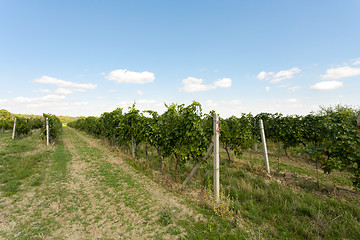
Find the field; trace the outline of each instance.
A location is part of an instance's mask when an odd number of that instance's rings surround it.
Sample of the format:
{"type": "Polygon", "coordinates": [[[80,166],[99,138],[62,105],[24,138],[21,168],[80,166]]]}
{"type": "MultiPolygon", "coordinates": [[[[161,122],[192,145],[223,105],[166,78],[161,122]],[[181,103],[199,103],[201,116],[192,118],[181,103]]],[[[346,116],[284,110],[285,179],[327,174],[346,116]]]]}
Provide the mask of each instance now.
{"type": "Polygon", "coordinates": [[[292,149],[293,160],[282,155],[279,163],[275,144],[270,147],[271,175],[267,175],[264,170],[261,152],[248,151],[240,158],[233,157],[235,163],[227,164],[225,150],[221,151],[221,204],[215,204],[211,196],[212,176],[208,174],[211,164],[208,169],[201,169],[186,188],[179,183],[188,174],[192,166],[182,166],[186,170],[175,177],[171,174],[173,167],[172,162],[164,160],[164,171],[160,174],[158,159],[154,158],[146,159],[144,144],[139,147],[139,157],[135,160],[131,159],[130,153],[116,148],[104,141],[65,126],[58,141],[47,148],[40,136],[40,131],[34,131],[29,135],[12,140],[9,132],[0,135],[0,210],[0,239],[360,239],[360,219],[359,194],[352,188],[350,179],[346,172],[335,172],[330,175],[325,175],[319,170],[320,187],[318,186],[314,164],[296,153],[296,149],[292,149]]]}

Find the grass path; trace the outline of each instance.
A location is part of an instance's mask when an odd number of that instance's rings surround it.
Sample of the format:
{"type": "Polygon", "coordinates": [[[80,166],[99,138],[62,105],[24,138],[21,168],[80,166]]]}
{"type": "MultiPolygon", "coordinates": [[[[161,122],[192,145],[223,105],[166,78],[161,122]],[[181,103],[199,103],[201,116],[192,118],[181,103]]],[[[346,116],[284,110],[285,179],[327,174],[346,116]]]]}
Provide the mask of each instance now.
{"type": "Polygon", "coordinates": [[[17,193],[9,197],[2,197],[0,203],[1,214],[0,219],[0,238],[7,239],[175,239],[184,238],[187,234],[187,225],[183,223],[188,221],[206,225],[207,219],[201,214],[183,204],[181,199],[168,192],[142,174],[137,172],[109,149],[90,137],[69,128],[64,128],[62,140],[56,147],[52,147],[52,157],[38,164],[36,168],[41,169],[38,175],[44,175],[42,185],[35,187],[30,186],[25,178],[17,193]]]}

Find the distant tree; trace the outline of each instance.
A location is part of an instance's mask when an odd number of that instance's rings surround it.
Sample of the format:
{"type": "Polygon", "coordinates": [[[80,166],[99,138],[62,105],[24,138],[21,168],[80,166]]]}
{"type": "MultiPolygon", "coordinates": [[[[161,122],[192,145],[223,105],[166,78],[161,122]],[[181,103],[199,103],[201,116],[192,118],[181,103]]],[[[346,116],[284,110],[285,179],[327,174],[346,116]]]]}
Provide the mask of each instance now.
{"type": "Polygon", "coordinates": [[[1,109],[0,112],[0,119],[9,119],[13,117],[13,115],[8,111],[4,109],[1,109]]]}

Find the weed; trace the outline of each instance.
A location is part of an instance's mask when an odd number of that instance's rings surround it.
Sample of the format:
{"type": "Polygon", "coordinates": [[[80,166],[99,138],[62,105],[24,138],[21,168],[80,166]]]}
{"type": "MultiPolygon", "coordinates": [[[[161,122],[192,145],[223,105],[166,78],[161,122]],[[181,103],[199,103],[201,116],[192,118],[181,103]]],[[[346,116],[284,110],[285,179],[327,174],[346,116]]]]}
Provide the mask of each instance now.
{"type": "Polygon", "coordinates": [[[172,223],[173,222],[172,217],[173,219],[173,214],[170,208],[166,207],[163,207],[161,211],[159,213],[159,222],[165,226],[166,226],[172,223]]]}

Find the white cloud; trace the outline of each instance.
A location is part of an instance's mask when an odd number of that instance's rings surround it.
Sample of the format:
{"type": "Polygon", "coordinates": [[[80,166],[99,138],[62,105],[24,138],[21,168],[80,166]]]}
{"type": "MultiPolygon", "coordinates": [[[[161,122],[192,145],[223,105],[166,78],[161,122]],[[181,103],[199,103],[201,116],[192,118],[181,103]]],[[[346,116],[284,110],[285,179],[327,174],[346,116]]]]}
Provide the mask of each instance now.
{"type": "Polygon", "coordinates": [[[338,79],[360,75],[360,68],[354,68],[346,66],[345,67],[341,67],[335,68],[327,69],[326,74],[321,76],[324,79],[338,79]]]}
{"type": "Polygon", "coordinates": [[[143,104],[154,104],[158,103],[154,100],[145,100],[147,99],[143,100],[136,101],[136,103],[143,104]]]}
{"type": "Polygon", "coordinates": [[[263,80],[267,79],[275,73],[271,72],[268,72],[268,73],[263,71],[261,72],[257,75],[257,77],[259,80],[263,80]]]}
{"type": "Polygon", "coordinates": [[[360,65],[360,58],[358,58],[353,60],[352,59],[353,63],[351,64],[356,65],[360,65]]]}
{"type": "Polygon", "coordinates": [[[154,81],[155,77],[154,73],[148,72],[149,71],[139,72],[135,72],[129,71],[125,69],[118,69],[120,70],[115,70],[110,72],[106,77],[108,80],[112,80],[117,82],[118,83],[124,83],[141,84],[150,83],[154,81]]]}
{"type": "Polygon", "coordinates": [[[57,108],[62,107],[66,107],[70,105],[67,103],[50,102],[39,102],[37,103],[30,103],[25,106],[28,108],[42,108],[49,107],[53,108],[55,107],[57,108]]]}
{"type": "Polygon", "coordinates": [[[286,100],[285,101],[285,102],[290,103],[296,103],[299,101],[296,99],[288,99],[286,100]]]}
{"type": "Polygon", "coordinates": [[[62,80],[47,76],[41,76],[43,77],[33,80],[38,83],[49,84],[53,84],[61,88],[65,88],[63,87],[69,88],[74,91],[80,91],[80,92],[88,90],[96,89],[98,85],[90,83],[84,84],[83,84],[67,81],[62,80]]]}
{"type": "Polygon", "coordinates": [[[49,93],[52,92],[48,89],[40,89],[39,91],[43,93],[49,93]]]}
{"type": "Polygon", "coordinates": [[[231,86],[232,84],[232,80],[229,78],[221,78],[223,79],[218,79],[218,80],[214,82],[214,86],[223,88],[227,88],[231,86]]]}
{"type": "Polygon", "coordinates": [[[200,79],[192,77],[189,77],[183,80],[182,81],[182,82],[184,86],[180,89],[186,92],[192,92],[207,91],[211,89],[215,89],[216,87],[213,85],[204,85],[203,83],[203,79],[200,79]]]}
{"type": "Polygon", "coordinates": [[[289,87],[288,90],[292,92],[294,92],[302,87],[298,86],[292,86],[294,87],[289,87]]]}
{"type": "Polygon", "coordinates": [[[323,91],[329,90],[333,90],[339,88],[343,86],[343,83],[338,81],[324,81],[317,83],[309,88],[316,90],[325,90],[323,91]]]}
{"type": "Polygon", "coordinates": [[[15,102],[18,103],[28,103],[45,102],[55,102],[59,100],[65,99],[66,97],[62,95],[47,95],[45,96],[36,98],[18,97],[12,100],[15,102]]]}
{"type": "Polygon", "coordinates": [[[60,94],[69,95],[67,94],[71,94],[74,92],[68,89],[62,88],[58,88],[55,92],[55,93],[60,94]]]}
{"type": "Polygon", "coordinates": [[[0,104],[3,104],[8,102],[10,100],[6,99],[0,99],[0,104]]]}
{"type": "Polygon", "coordinates": [[[219,79],[213,83],[207,85],[203,84],[203,79],[191,77],[189,77],[187,78],[182,80],[183,86],[184,87],[179,90],[187,92],[192,92],[207,91],[212,89],[216,89],[217,87],[226,88],[230,87],[232,84],[232,80],[229,78],[225,78],[219,79]]]}
{"type": "Polygon", "coordinates": [[[300,69],[296,67],[286,70],[283,70],[276,73],[272,72],[265,72],[263,71],[258,74],[257,77],[260,80],[268,80],[272,83],[276,83],[280,82],[284,80],[293,78],[295,74],[301,72],[301,69],[300,69]]]}
{"type": "Polygon", "coordinates": [[[270,86],[266,86],[265,89],[266,92],[269,92],[270,90],[270,86]]]}
{"type": "Polygon", "coordinates": [[[114,89],[113,89],[108,90],[109,93],[113,93],[118,91],[114,89]]]}
{"type": "Polygon", "coordinates": [[[140,90],[139,89],[136,93],[139,95],[143,95],[144,93],[140,90]]]}
{"type": "Polygon", "coordinates": [[[7,99],[1,100],[0,98],[0,103],[2,104],[6,104],[6,108],[10,110],[15,108],[20,109],[24,109],[20,111],[18,109],[17,112],[26,111],[30,108],[36,108],[40,109],[41,112],[46,112],[45,107],[48,107],[48,112],[61,109],[58,107],[63,107],[68,105],[68,103],[60,102],[65,99],[66,99],[66,97],[61,95],[45,95],[47,96],[32,98],[26,97],[22,97],[22,96],[11,99],[7,99]]]}
{"type": "Polygon", "coordinates": [[[231,100],[227,103],[234,105],[241,105],[242,103],[242,101],[240,100],[231,100]]]}
{"type": "Polygon", "coordinates": [[[206,102],[206,106],[212,108],[214,108],[218,106],[218,103],[217,103],[212,100],[207,100],[206,102]]]}

